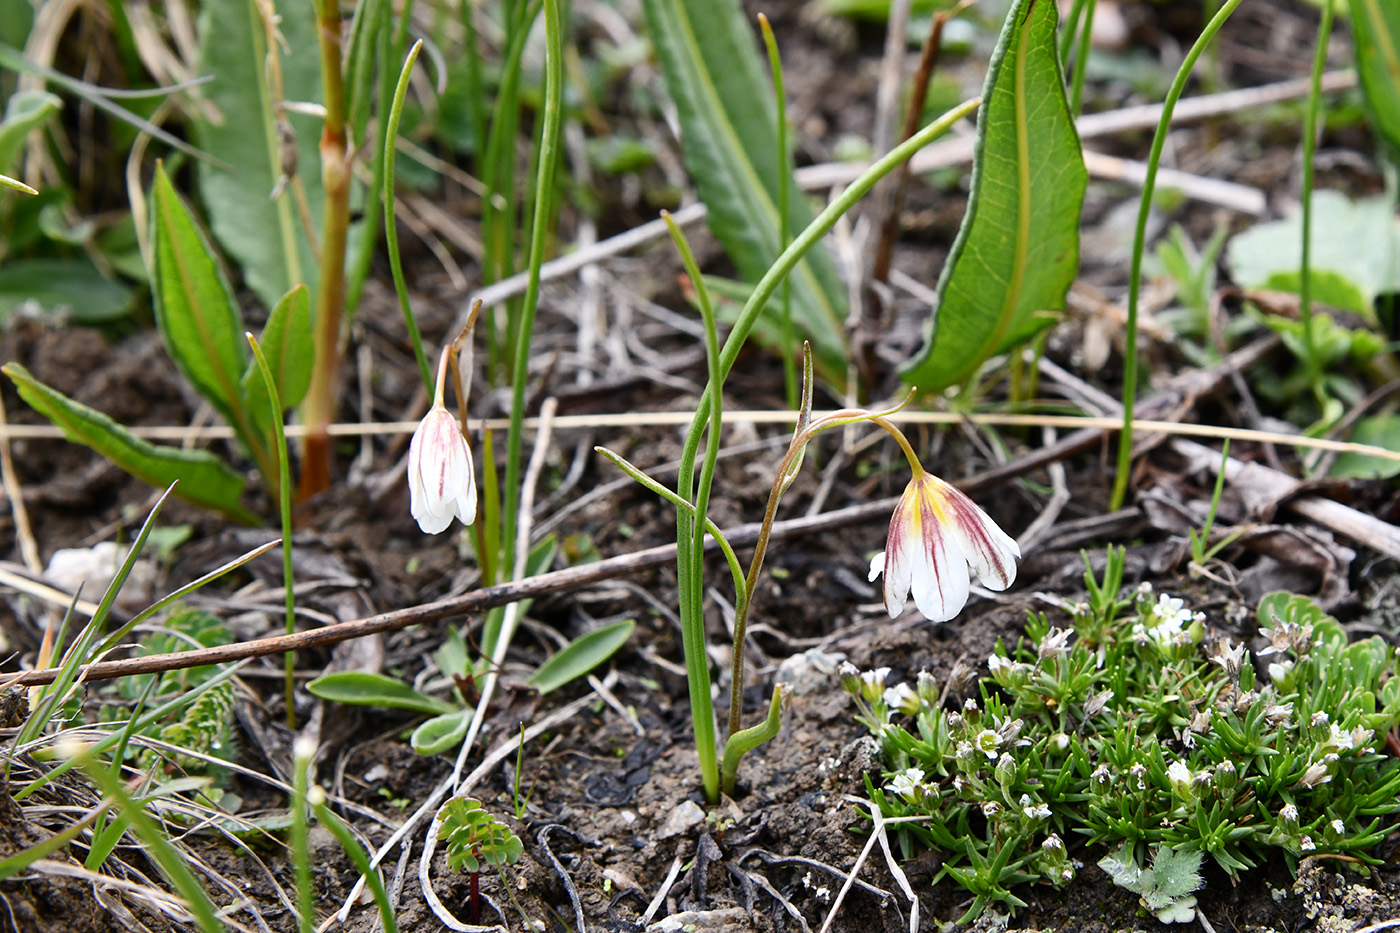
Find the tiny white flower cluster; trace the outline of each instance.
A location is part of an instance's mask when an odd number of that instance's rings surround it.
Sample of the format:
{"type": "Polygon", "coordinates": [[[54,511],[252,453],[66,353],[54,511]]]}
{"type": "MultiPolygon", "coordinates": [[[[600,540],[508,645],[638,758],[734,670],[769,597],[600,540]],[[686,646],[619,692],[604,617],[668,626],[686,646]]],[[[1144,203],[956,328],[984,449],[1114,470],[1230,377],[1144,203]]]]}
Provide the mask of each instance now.
{"type": "Polygon", "coordinates": [[[1192,632],[1192,626],[1204,625],[1205,617],[1203,613],[1194,613],[1185,607],[1183,600],[1162,593],[1147,611],[1141,613],[1140,620],[1133,625],[1132,636],[1140,644],[1151,642],[1164,649],[1193,644],[1199,637],[1192,632]]]}

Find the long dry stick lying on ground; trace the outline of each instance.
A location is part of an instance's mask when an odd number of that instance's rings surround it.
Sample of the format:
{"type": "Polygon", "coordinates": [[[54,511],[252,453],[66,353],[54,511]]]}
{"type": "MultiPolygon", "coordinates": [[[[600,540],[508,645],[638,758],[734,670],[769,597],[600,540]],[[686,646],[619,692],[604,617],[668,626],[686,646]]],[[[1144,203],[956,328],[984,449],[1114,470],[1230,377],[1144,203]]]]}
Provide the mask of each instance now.
{"type": "MultiPolygon", "coordinates": [[[[88,664],[81,671],[81,679],[92,681],[241,660],[328,645],[355,638],[487,609],[552,593],[566,591],[667,564],[675,560],[675,545],[664,545],[510,583],[479,589],[459,596],[311,630],[211,648],[88,664]]],[[[1183,373],[1139,406],[1147,417],[1179,419],[1187,415],[1199,398],[1215,391],[1229,379],[1230,373],[1258,364],[1281,344],[1274,334],[1241,348],[1212,369],[1183,373]]],[[[1077,430],[1050,446],[1030,452],[1003,465],[956,482],[969,494],[994,487],[1101,443],[1112,428],[1098,427],[1077,430]]],[[[775,541],[889,516],[898,500],[892,497],[813,516],[775,522],[771,535],[775,541]]],[[[749,523],[726,531],[727,540],[736,548],[753,544],[758,539],[759,523],[749,523]]],[[[5,684],[28,686],[50,683],[56,675],[54,668],[21,673],[5,684]]]]}

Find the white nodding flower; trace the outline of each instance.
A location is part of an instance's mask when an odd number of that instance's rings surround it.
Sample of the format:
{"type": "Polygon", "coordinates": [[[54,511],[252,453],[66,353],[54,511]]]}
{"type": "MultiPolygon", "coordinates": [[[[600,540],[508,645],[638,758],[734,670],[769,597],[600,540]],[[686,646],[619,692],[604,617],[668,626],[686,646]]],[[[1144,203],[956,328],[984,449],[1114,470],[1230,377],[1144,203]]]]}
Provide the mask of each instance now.
{"type": "Polygon", "coordinates": [[[409,450],[408,475],[411,497],[411,511],[424,533],[437,534],[447,529],[455,517],[468,526],[474,523],[477,509],[477,493],[470,446],[455,419],[439,401],[426,415],[413,435],[409,450]]]}
{"type": "Polygon", "coordinates": [[[1007,589],[1016,577],[1016,560],[1021,556],[1018,544],[961,491],[918,467],[893,513],[885,550],[875,555],[870,564],[870,581],[884,573],[883,595],[886,608],[892,618],[898,616],[911,592],[919,612],[935,623],[956,617],[968,600],[971,577],[995,592],[1007,589]]]}
{"type": "Polygon", "coordinates": [[[455,516],[468,526],[474,524],[477,508],[477,494],[471,450],[462,429],[444,405],[444,392],[451,346],[440,357],[433,405],[414,433],[409,449],[408,474],[411,498],[411,513],[425,533],[437,534],[447,529],[455,516]]]}

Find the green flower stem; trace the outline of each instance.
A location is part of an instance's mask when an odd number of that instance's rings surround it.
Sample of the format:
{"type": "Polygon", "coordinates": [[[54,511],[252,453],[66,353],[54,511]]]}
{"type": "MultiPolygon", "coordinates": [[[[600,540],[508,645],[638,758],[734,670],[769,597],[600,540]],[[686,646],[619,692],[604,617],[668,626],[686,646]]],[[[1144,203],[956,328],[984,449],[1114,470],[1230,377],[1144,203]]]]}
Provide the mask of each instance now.
{"type": "MultiPolygon", "coordinates": [[[[627,460],[608,448],[595,446],[594,450],[612,462],[637,483],[660,496],[680,509],[694,517],[695,507],[627,460]]],[[[706,517],[704,526],[708,534],[715,539],[729,566],[735,587],[736,597],[736,616],[747,611],[748,592],[742,567],[732,547],[720,528],[711,520],[706,517]]]]}
{"type": "MultiPolygon", "coordinates": [[[[678,577],[686,582],[679,589],[679,605],[692,720],[705,795],[711,802],[718,799],[719,777],[715,731],[703,618],[703,560],[705,524],[722,429],[722,391],[715,393],[705,437],[705,451],[699,485],[694,494],[693,512],[677,511],[678,577]]],[[[693,285],[702,317],[709,380],[711,386],[722,386],[718,332],[713,304],[697,263],[685,237],[668,212],[663,212],[667,227],[693,285]]],[[[742,679],[742,641],[736,629],[734,669],[742,679]]],[[[681,462],[693,466],[698,450],[688,447],[681,462]]],[[[690,498],[690,475],[685,475],[680,496],[690,498]]],[[[745,606],[751,589],[743,589],[745,606]]],[[[739,606],[736,599],[736,627],[739,606]]]]}
{"type": "Polygon", "coordinates": [[[290,838],[296,883],[298,910],[298,933],[313,933],[315,926],[315,893],[313,889],[309,838],[308,811],[309,770],[312,758],[303,744],[310,744],[305,738],[298,738],[294,743],[293,793],[291,804],[291,823],[290,838]]]}
{"type": "Polygon", "coordinates": [[[1083,24],[1079,38],[1071,84],[1071,112],[1077,114],[1081,111],[1083,92],[1087,70],[1087,64],[1092,46],[1092,27],[1097,4],[1097,0],[1087,0],[1083,24]]]}
{"type": "MultiPolygon", "coordinates": [[[[525,400],[531,339],[540,290],[540,268],[543,263],[554,202],[554,183],[562,125],[563,61],[563,24],[560,0],[543,0],[546,42],[543,116],[535,188],[536,192],[532,221],[526,292],[521,307],[512,375],[512,399],[507,444],[504,506],[499,540],[506,550],[514,543],[519,500],[525,400]]],[[[482,633],[483,652],[491,654],[500,631],[498,622],[482,633]]],[[[509,562],[501,575],[509,578],[509,562]]]]}
{"type": "Polygon", "coordinates": [[[749,729],[731,734],[724,745],[721,770],[721,782],[724,793],[733,796],[735,792],[738,765],[745,754],[776,736],[781,727],[781,713],[784,703],[792,691],[788,684],[779,684],[774,687],[767,716],[764,722],[749,729]]]}
{"type": "Polygon", "coordinates": [[[410,77],[423,43],[420,39],[410,48],[399,76],[385,128],[383,148],[383,192],[385,237],[394,285],[426,392],[431,396],[433,392],[432,374],[424,351],[418,326],[409,301],[398,243],[398,229],[394,212],[395,200],[395,145],[410,77]]]}
{"type": "Polygon", "coordinates": [[[345,309],[345,268],[349,218],[350,167],[347,140],[340,12],[335,0],[315,0],[325,118],[320,146],[324,206],[314,334],[314,353],[311,384],[302,408],[307,430],[299,495],[306,498],[330,487],[333,450],[328,430],[334,414],[341,320],[345,309]]]}
{"type": "Polygon", "coordinates": [[[1137,346],[1137,328],[1142,260],[1145,248],[1147,222],[1150,214],[1158,168],[1175,107],[1196,62],[1242,0],[1227,0],[1206,26],[1185,57],[1163,102],[1162,113],[1151,146],[1135,232],[1130,273],[1124,358],[1123,425],[1120,436],[1116,470],[1109,511],[1120,509],[1125,499],[1131,460],[1138,363],[1137,346]]]}
{"type": "Polygon", "coordinates": [[[1326,66],[1327,48],[1333,21],[1333,3],[1323,2],[1317,35],[1303,139],[1302,170],[1301,262],[1299,287],[1300,295],[1299,317],[1302,326],[1305,365],[1311,387],[1320,405],[1326,406],[1322,374],[1322,364],[1318,351],[1313,323],[1311,262],[1312,198],[1315,175],[1314,157],[1317,143],[1319,107],[1321,96],[1321,76],[1326,66]]]}
{"type": "Polygon", "coordinates": [[[1085,0],[1073,0],[1072,6],[1061,22],[1060,33],[1058,48],[1061,62],[1067,61],[1074,42],[1075,34],[1079,30],[1085,0]]]}
{"type": "Polygon", "coordinates": [[[922,473],[922,468],[907,439],[886,417],[903,409],[913,397],[912,392],[902,404],[882,412],[871,412],[861,409],[849,409],[836,411],[798,432],[778,468],[759,530],[749,571],[743,583],[744,601],[736,603],[732,652],[731,697],[728,727],[730,740],[741,731],[742,693],[744,683],[743,672],[747,619],[765,557],[779,502],[789,486],[807,446],[814,437],[828,430],[866,421],[874,423],[891,433],[900,444],[916,473],[922,473]]]}
{"type": "MultiPolygon", "coordinates": [[[[681,455],[677,491],[682,498],[691,500],[694,486],[694,468],[700,444],[718,409],[723,384],[759,315],[780,283],[804,256],[874,185],[918,151],[977,109],[981,98],[972,98],[941,116],[875,162],[807,226],[776,260],[754,288],[718,355],[717,367],[711,366],[711,377],[692,420],[681,455]]],[[[703,618],[699,598],[693,594],[703,594],[702,554],[693,542],[693,518],[678,512],[677,529],[677,549],[678,590],[683,630],[700,646],[703,659],[703,618]]],[[[690,685],[693,720],[699,724],[701,715],[712,710],[706,669],[703,692],[695,682],[690,685]]],[[[702,781],[707,801],[718,800],[718,779],[711,754],[709,769],[702,757],[702,781]]],[[[712,447],[718,443],[717,429],[712,435],[712,447]]],[[[697,751],[704,740],[697,733],[697,751]]],[[[707,722],[714,722],[711,711],[707,722]]]]}
{"type": "MultiPolygon", "coordinates": [[[[286,634],[291,635],[295,630],[295,609],[292,543],[292,520],[290,471],[281,397],[265,355],[255,337],[249,332],[245,334],[257,362],[268,394],[279,468],[279,504],[282,529],[285,621],[286,634]]],[[[286,722],[289,728],[295,729],[294,688],[295,652],[287,652],[284,657],[286,722]]]]}

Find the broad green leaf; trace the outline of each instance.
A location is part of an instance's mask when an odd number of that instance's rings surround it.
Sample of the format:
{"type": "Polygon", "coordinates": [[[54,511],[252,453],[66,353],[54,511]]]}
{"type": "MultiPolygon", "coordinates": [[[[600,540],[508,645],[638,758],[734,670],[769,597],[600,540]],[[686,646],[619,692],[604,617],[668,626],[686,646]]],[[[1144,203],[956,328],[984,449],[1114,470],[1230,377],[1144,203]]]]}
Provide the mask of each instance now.
{"type": "Polygon", "coordinates": [[[61,109],[63,102],[55,95],[47,92],[30,90],[18,92],[9,99],[4,117],[0,124],[0,174],[11,170],[28,134],[41,125],[61,109]]]}
{"type": "Polygon", "coordinates": [[[249,525],[257,523],[257,518],[239,503],[246,480],[212,453],[152,444],[136,436],[104,414],[72,400],[37,380],[19,363],[10,363],[0,368],[15,384],[24,401],[60,428],[69,440],[90,447],[136,478],[153,486],[164,488],[177,481],[175,495],[199,506],[219,511],[234,520],[249,525]]]}
{"type": "Polygon", "coordinates": [[[152,289],[156,320],[168,352],[184,376],[226,418],[236,424],[235,412],[240,410],[239,381],[244,370],[246,356],[242,320],[230,288],[209,245],[183,201],[175,191],[161,164],[157,166],[151,201],[152,289]]]}
{"type": "Polygon", "coordinates": [[[352,705],[402,709],[433,716],[458,711],[458,706],[420,693],[398,680],[378,673],[351,671],[328,674],[311,681],[307,686],[309,692],[321,699],[352,705]]]}
{"type": "MultiPolygon", "coordinates": [[[[1374,302],[1379,295],[1400,291],[1400,225],[1385,195],[1352,202],[1339,192],[1325,189],[1314,192],[1312,203],[1312,297],[1317,304],[1353,311],[1375,321],[1374,302]]],[[[1241,287],[1299,292],[1301,256],[1301,211],[1279,221],[1256,225],[1231,239],[1225,256],[1232,280],[1241,287]]]]}
{"type": "MultiPolygon", "coordinates": [[[[205,152],[237,168],[233,172],[202,164],[198,171],[198,184],[212,233],[242,270],[248,285],[269,308],[295,284],[304,283],[314,290],[317,266],[301,226],[290,187],[275,200],[271,197],[282,173],[282,148],[277,129],[278,107],[267,78],[268,34],[257,4],[248,0],[204,0],[199,20],[200,54],[199,72],[214,77],[202,90],[209,109],[194,124],[195,140],[205,152]]],[[[285,101],[319,103],[322,98],[313,5],[305,0],[277,0],[279,42],[277,50],[285,101]]],[[[288,112],[285,121],[295,134],[296,174],[306,192],[312,223],[320,224],[322,199],[318,145],[322,126],[318,118],[288,112]]]]}
{"type": "Polygon", "coordinates": [[[33,302],[48,311],[70,316],[74,322],[87,325],[107,323],[127,316],[132,309],[134,297],[130,288],[103,276],[90,260],[84,257],[71,259],[45,258],[10,260],[0,270],[0,323],[22,306],[33,302]]]}
{"type": "Polygon", "coordinates": [[[991,61],[979,113],[970,198],[964,221],[939,279],[938,300],[924,350],[902,370],[905,381],[933,391],[967,382],[985,360],[1022,342],[1053,322],[1077,273],[1079,245],[1078,222],[1088,177],[1065,91],[1056,44],[1057,9],[1053,0],[1018,0],[1011,9],[991,61]]]}
{"type": "MultiPolygon", "coordinates": [[[[701,197],[709,209],[708,223],[745,280],[757,282],[781,251],[777,202],[779,187],[775,109],[768,72],[759,57],[753,33],[737,0],[644,0],[650,28],[681,123],[684,159],[701,197]]],[[[791,273],[793,319],[812,342],[823,376],[840,383],[847,367],[844,326],[847,310],[845,296],[828,253],[815,249],[791,273]]],[[[788,230],[802,231],[813,217],[807,203],[800,195],[789,199],[788,230]]]]}
{"type": "Polygon", "coordinates": [[[1350,0],[1358,76],[1378,134],[1389,143],[1392,157],[1400,160],[1400,4],[1392,0],[1350,0]]]}
{"type": "Polygon", "coordinates": [[[624,620],[588,633],[573,641],[549,659],[529,678],[528,683],[538,689],[541,694],[547,694],[577,678],[584,676],[610,657],[628,641],[635,627],[633,620],[624,620]]]}
{"type": "MultiPolygon", "coordinates": [[[[1330,472],[1330,476],[1388,479],[1400,474],[1400,462],[1360,453],[1344,452],[1338,456],[1330,472]]],[[[1377,446],[1392,451],[1400,451],[1400,415],[1384,414],[1359,420],[1348,439],[1353,442],[1377,446]]]]}
{"type": "Polygon", "coordinates": [[[428,720],[415,729],[410,738],[410,745],[420,755],[433,755],[440,754],[461,742],[471,723],[474,713],[471,708],[463,708],[428,720]]]}
{"type": "MultiPolygon", "coordinates": [[[[269,364],[283,409],[294,408],[304,397],[309,387],[313,354],[309,297],[306,287],[298,285],[286,294],[273,309],[259,339],[259,344],[269,364]]],[[[240,382],[243,404],[271,448],[275,442],[270,418],[266,384],[255,359],[249,359],[240,382]]]]}

